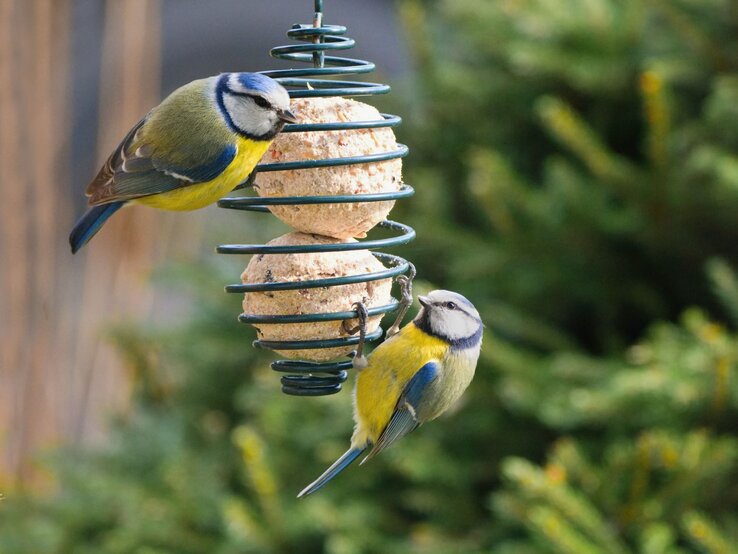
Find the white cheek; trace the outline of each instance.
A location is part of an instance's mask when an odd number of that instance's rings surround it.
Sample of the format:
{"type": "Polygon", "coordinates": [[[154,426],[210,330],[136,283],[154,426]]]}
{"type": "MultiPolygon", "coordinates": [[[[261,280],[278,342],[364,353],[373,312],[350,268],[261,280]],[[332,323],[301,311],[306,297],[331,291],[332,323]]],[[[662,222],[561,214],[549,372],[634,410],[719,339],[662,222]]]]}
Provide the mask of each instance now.
{"type": "Polygon", "coordinates": [[[448,336],[448,327],[443,319],[438,317],[438,315],[434,313],[431,313],[430,318],[430,326],[434,334],[446,337],[448,336]]]}
{"type": "Polygon", "coordinates": [[[476,333],[479,327],[479,323],[462,313],[458,312],[447,312],[437,315],[433,318],[432,325],[435,331],[440,335],[453,340],[469,337],[476,333]]]}
{"type": "Polygon", "coordinates": [[[453,314],[451,320],[456,336],[460,338],[471,336],[477,331],[479,324],[468,316],[462,313],[457,312],[453,314]]]}
{"type": "Polygon", "coordinates": [[[276,115],[270,110],[264,110],[251,101],[226,94],[224,98],[225,107],[234,123],[238,128],[247,133],[254,135],[263,135],[269,133],[272,129],[276,121],[276,115]]]}

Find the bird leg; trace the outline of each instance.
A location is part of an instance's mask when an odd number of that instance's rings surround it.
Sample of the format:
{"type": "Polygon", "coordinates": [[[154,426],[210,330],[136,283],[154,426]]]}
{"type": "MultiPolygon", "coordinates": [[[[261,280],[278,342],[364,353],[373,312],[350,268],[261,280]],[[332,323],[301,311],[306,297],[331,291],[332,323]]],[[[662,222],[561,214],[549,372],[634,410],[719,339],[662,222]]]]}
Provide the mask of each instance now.
{"type": "Polygon", "coordinates": [[[235,187],[233,191],[245,189],[253,186],[256,177],[257,171],[253,170],[249,175],[246,180],[235,187]]]}
{"type": "Polygon", "coordinates": [[[369,316],[366,306],[361,302],[357,302],[352,305],[356,310],[359,321],[358,325],[350,329],[346,325],[346,320],[344,320],[343,325],[344,330],[350,334],[355,334],[358,330],[360,337],[357,349],[354,353],[353,361],[352,364],[355,369],[362,369],[366,367],[368,363],[366,358],[363,354],[363,350],[365,342],[368,318],[369,316]]]}
{"type": "Polygon", "coordinates": [[[391,337],[399,332],[400,325],[405,315],[413,302],[412,285],[413,279],[415,278],[416,272],[414,265],[410,262],[408,275],[399,275],[396,280],[401,288],[401,297],[399,305],[399,310],[396,319],[386,333],[387,338],[391,337]]]}

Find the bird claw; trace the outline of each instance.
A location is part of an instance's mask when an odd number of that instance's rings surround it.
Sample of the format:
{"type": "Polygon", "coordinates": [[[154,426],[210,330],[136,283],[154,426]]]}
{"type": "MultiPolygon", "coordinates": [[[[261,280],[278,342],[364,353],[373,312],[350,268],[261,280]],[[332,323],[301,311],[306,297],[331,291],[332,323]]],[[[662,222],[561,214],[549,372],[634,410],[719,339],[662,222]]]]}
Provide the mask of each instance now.
{"type": "Polygon", "coordinates": [[[253,186],[256,179],[257,171],[255,170],[251,172],[246,180],[235,187],[232,191],[241,190],[253,186]]]}
{"type": "Polygon", "coordinates": [[[364,356],[363,351],[365,343],[367,327],[367,323],[369,315],[366,306],[361,302],[357,302],[353,304],[353,306],[357,313],[359,324],[350,330],[346,325],[346,320],[344,320],[343,325],[344,330],[350,334],[355,334],[358,330],[360,337],[357,349],[354,353],[354,357],[352,363],[353,368],[359,370],[365,368],[368,364],[367,358],[364,356]]]}
{"type": "Polygon", "coordinates": [[[410,262],[408,275],[399,275],[396,280],[401,288],[401,298],[399,304],[399,309],[397,317],[386,333],[386,337],[389,338],[398,333],[403,319],[413,302],[412,285],[416,272],[414,265],[410,262]]]}

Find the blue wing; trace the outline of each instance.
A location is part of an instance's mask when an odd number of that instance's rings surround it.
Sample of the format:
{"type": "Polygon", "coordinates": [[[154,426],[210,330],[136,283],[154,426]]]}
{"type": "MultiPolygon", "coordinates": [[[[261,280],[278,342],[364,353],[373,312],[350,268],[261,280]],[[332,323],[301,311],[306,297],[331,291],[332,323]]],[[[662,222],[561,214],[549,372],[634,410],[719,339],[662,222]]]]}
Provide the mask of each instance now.
{"type": "Polygon", "coordinates": [[[429,362],[420,368],[406,386],[398,401],[391,419],[370,451],[361,463],[363,463],[377,454],[418,427],[420,423],[417,418],[417,408],[421,404],[428,385],[437,377],[439,369],[438,362],[429,362]]]}
{"type": "Polygon", "coordinates": [[[189,167],[179,167],[154,154],[153,148],[146,144],[134,148],[139,130],[146,124],[147,118],[144,118],[133,128],[111,155],[97,176],[88,187],[86,191],[92,205],[121,200],[127,200],[167,192],[190,185],[209,181],[223,172],[238,154],[236,144],[228,144],[220,151],[204,158],[197,165],[189,167]]]}

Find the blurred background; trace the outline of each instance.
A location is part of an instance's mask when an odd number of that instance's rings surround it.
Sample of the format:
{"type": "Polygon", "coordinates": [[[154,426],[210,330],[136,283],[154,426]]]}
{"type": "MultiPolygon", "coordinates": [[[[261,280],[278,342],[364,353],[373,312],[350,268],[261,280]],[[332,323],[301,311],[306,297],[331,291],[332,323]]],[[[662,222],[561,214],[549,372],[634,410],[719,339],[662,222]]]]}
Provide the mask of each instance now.
{"type": "Polygon", "coordinates": [[[392,94],[368,101],[405,118],[397,137],[412,148],[403,171],[416,196],[397,205],[391,217],[415,226],[418,240],[394,250],[418,265],[417,289],[448,288],[464,293],[479,307],[488,329],[476,379],[455,412],[420,430],[366,466],[352,467],[317,495],[297,503],[294,495],[344,451],[351,429],[351,393],[316,399],[287,398],[267,365],[274,356],[250,347],[254,332],[236,322],[241,300],[222,292],[223,285],[237,281],[247,259],[214,255],[216,243],[266,241],[286,230],[271,217],[209,208],[193,214],[171,214],[140,208],[119,213],[79,255],[68,251],[67,233],[84,207],[83,189],[127,129],[167,93],[195,78],[227,71],[285,67],[267,55],[293,23],[310,23],[313,2],[220,0],[1,0],[0,16],[0,553],[206,553],[280,552],[723,553],[738,552],[738,86],[738,4],[731,0],[449,0],[325,1],[325,23],[347,25],[358,46],[348,55],[373,60],[379,68],[370,79],[392,84],[392,94]]]}

